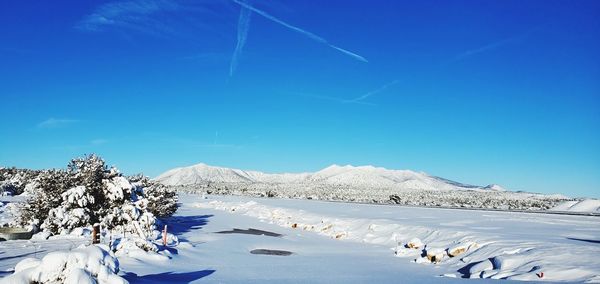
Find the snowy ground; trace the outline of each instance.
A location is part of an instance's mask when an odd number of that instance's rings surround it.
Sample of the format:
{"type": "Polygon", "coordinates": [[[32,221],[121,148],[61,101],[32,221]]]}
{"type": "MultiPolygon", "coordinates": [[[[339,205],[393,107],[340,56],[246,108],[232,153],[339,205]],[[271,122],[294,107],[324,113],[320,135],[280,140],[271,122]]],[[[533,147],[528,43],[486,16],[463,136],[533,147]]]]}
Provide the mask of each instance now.
{"type": "MultiPolygon", "coordinates": [[[[477,267],[489,268],[484,276],[496,275],[500,278],[519,275],[523,279],[549,281],[567,280],[576,281],[600,281],[600,260],[597,256],[600,252],[600,217],[477,211],[321,202],[313,201],[217,196],[204,200],[196,195],[181,195],[182,206],[168,222],[171,232],[179,236],[179,246],[164,249],[159,253],[171,259],[155,255],[119,256],[121,275],[133,283],[204,283],[261,283],[265,281],[291,283],[388,283],[392,282],[415,283],[432,282],[447,283],[471,281],[488,282],[495,280],[450,278],[451,274],[460,277],[477,267]],[[420,251],[395,247],[397,242],[403,243],[417,236],[428,246],[443,249],[475,241],[479,247],[454,258],[444,258],[440,264],[416,263],[420,251]],[[251,228],[282,234],[282,237],[233,233],[221,234],[216,232],[251,228]],[[279,250],[293,252],[290,256],[257,255],[249,252],[256,249],[279,250]],[[541,279],[534,274],[545,273],[541,279]],[[396,258],[395,251],[403,256],[396,258]]],[[[52,240],[0,242],[0,270],[4,271],[0,276],[6,276],[18,261],[26,257],[40,258],[50,251],[70,248],[89,240],[73,237],[52,240]]]]}

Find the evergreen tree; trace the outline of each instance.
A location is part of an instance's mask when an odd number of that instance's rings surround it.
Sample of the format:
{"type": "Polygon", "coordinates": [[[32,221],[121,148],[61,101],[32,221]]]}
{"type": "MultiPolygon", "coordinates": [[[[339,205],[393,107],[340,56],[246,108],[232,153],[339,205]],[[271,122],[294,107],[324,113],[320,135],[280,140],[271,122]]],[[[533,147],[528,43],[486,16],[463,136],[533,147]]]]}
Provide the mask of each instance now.
{"type": "Polygon", "coordinates": [[[170,216],[177,210],[177,197],[175,192],[163,186],[152,183],[148,178],[140,175],[132,177],[128,180],[116,168],[107,166],[104,160],[95,155],[89,155],[84,157],[72,159],[65,170],[49,170],[39,173],[34,182],[29,183],[28,187],[33,193],[25,204],[21,205],[21,213],[18,222],[24,226],[28,225],[37,228],[56,234],[67,233],[76,228],[90,226],[97,223],[108,229],[119,227],[132,232],[141,228],[149,231],[153,229],[156,221],[155,216],[166,217],[170,216]]]}

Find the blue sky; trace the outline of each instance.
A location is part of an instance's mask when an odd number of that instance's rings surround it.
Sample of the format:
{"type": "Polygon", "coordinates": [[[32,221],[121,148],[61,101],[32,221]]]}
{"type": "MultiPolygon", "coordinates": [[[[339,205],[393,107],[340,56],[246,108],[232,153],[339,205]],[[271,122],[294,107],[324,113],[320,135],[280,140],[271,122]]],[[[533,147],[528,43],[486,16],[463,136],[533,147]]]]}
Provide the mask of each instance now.
{"type": "Polygon", "coordinates": [[[498,183],[510,189],[600,197],[600,1],[386,1],[274,1],[258,0],[234,1],[150,0],[112,1],[25,1],[0,2],[0,133],[0,165],[35,168],[64,167],[69,158],[95,152],[127,173],[144,172],[152,177],[172,167],[201,163],[272,172],[314,171],[332,164],[373,165],[396,169],[412,169],[471,184],[498,183]]]}

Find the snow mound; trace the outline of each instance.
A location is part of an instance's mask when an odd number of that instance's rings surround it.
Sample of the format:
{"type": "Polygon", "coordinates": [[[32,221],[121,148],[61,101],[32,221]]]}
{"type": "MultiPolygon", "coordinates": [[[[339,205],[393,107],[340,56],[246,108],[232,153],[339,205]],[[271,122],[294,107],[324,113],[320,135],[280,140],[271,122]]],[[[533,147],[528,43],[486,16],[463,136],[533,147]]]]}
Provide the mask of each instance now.
{"type": "Polygon", "coordinates": [[[21,261],[16,265],[14,274],[2,279],[2,283],[63,283],[67,284],[88,283],[112,284],[125,283],[129,282],[117,275],[119,268],[119,262],[109,251],[108,247],[100,245],[91,245],[93,246],[82,247],[69,251],[59,251],[49,253],[40,260],[32,258],[27,258],[21,261]]]}
{"type": "Polygon", "coordinates": [[[600,213],[600,200],[594,199],[584,199],[586,200],[574,201],[566,201],[549,210],[556,211],[576,212],[585,213],[600,213]]]}

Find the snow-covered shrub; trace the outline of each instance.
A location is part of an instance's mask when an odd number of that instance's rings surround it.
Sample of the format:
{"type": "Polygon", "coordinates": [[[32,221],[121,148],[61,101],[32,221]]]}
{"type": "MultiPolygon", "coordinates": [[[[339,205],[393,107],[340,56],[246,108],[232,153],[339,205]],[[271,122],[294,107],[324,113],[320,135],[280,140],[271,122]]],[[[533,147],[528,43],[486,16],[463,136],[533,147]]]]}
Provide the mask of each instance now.
{"type": "Polygon", "coordinates": [[[139,237],[132,235],[128,236],[114,239],[111,248],[114,252],[115,256],[119,257],[128,256],[126,257],[137,259],[144,262],[150,262],[155,263],[161,261],[168,261],[170,257],[162,253],[158,253],[158,247],[155,243],[139,237]]]}
{"type": "Polygon", "coordinates": [[[158,183],[154,183],[146,188],[146,195],[148,202],[148,210],[157,216],[162,218],[170,216],[176,212],[178,206],[177,204],[178,200],[176,191],[170,188],[158,183]]]}
{"type": "Polygon", "coordinates": [[[61,251],[49,253],[40,260],[33,258],[27,258],[19,262],[15,268],[15,273],[3,279],[3,283],[57,283],[74,284],[93,283],[108,284],[129,283],[124,279],[117,275],[119,268],[119,262],[110,251],[107,247],[100,245],[92,245],[87,247],[82,247],[69,251],[61,251]]]}
{"type": "Polygon", "coordinates": [[[131,236],[133,237],[117,238],[111,245],[111,249],[119,254],[126,254],[130,250],[135,249],[133,248],[138,248],[146,252],[157,252],[159,247],[152,242],[147,240],[136,236],[131,236]]]}
{"type": "Polygon", "coordinates": [[[71,188],[72,184],[68,178],[67,172],[62,170],[47,170],[40,173],[36,179],[35,183],[37,186],[34,191],[33,195],[29,197],[28,202],[21,204],[20,213],[16,221],[20,226],[31,226],[35,229],[39,228],[49,215],[50,210],[59,207],[62,202],[62,197],[61,195],[65,189],[71,188]]]}
{"type": "Polygon", "coordinates": [[[176,197],[173,191],[165,190],[146,189],[141,182],[131,182],[114,167],[108,167],[100,157],[93,155],[72,159],[66,170],[51,170],[41,172],[33,183],[35,187],[27,202],[21,207],[21,215],[18,221],[20,225],[24,226],[28,225],[55,234],[66,234],[76,228],[85,227],[98,223],[105,229],[118,228],[125,231],[144,235],[144,232],[150,232],[154,229],[156,221],[153,204],[163,202],[167,204],[175,203],[175,207],[161,208],[158,212],[164,217],[172,215],[176,209],[176,197]]]}
{"type": "Polygon", "coordinates": [[[178,204],[177,205],[178,200],[176,191],[172,188],[159,183],[150,181],[146,176],[140,175],[135,175],[128,178],[134,185],[143,187],[145,196],[147,201],[147,208],[154,216],[162,218],[170,216],[177,210],[178,204]]]}
{"type": "Polygon", "coordinates": [[[18,191],[17,187],[13,184],[7,181],[0,181],[0,194],[3,195],[16,195],[17,190],[18,191]]]}
{"type": "Polygon", "coordinates": [[[90,223],[90,215],[91,217],[89,206],[94,203],[94,198],[85,186],[79,186],[72,188],[61,194],[62,200],[61,206],[49,210],[48,216],[40,228],[49,230],[52,232],[67,233],[76,228],[85,226],[90,223]]]}
{"type": "Polygon", "coordinates": [[[0,167],[0,193],[6,191],[10,192],[13,195],[18,195],[24,192],[26,186],[32,181],[36,178],[40,171],[25,169],[10,168],[6,168],[0,167]]]}

